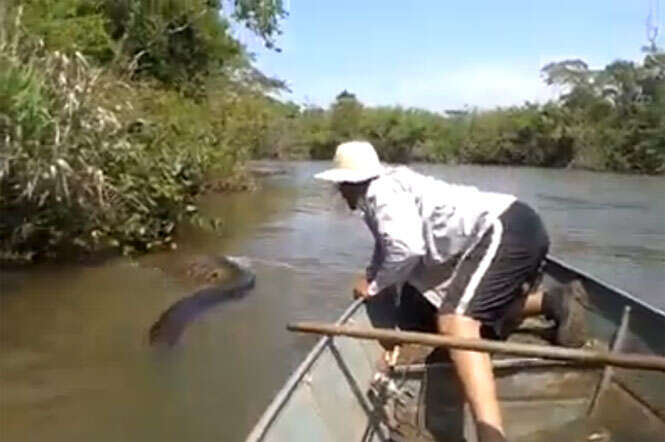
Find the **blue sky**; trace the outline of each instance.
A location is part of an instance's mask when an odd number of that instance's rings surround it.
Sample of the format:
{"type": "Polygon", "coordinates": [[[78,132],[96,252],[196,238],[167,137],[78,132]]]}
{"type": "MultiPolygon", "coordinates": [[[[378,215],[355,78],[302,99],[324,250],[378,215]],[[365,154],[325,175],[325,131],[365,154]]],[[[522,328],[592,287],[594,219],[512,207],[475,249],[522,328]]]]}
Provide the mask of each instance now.
{"type": "MultiPolygon", "coordinates": [[[[401,105],[407,107],[422,107],[436,111],[467,106],[487,108],[545,100],[556,94],[541,81],[540,68],[548,62],[571,58],[581,58],[594,67],[601,67],[615,59],[642,60],[641,47],[646,41],[645,21],[651,4],[657,4],[658,0],[519,0],[418,1],[366,0],[284,0],[290,15],[282,22],[283,34],[277,41],[282,53],[265,50],[255,36],[244,30],[237,30],[237,36],[256,56],[256,64],[263,72],[286,80],[293,93],[281,95],[302,104],[327,106],[343,88],[355,93],[362,102],[372,105],[401,105]]],[[[660,46],[663,41],[661,25],[660,46]]]]}

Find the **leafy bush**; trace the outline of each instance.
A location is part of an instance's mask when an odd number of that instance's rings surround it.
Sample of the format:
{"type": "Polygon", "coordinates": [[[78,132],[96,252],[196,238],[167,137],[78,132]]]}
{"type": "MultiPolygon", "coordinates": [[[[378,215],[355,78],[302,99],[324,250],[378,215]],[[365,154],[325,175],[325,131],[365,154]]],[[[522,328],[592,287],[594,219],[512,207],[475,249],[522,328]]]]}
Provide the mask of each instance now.
{"type": "Polygon", "coordinates": [[[77,256],[102,250],[138,251],[174,246],[174,227],[185,219],[215,227],[219,221],[199,217],[194,199],[203,191],[245,188],[250,184],[241,164],[266,143],[272,107],[266,93],[284,86],[282,82],[267,77],[252,66],[250,58],[229,32],[229,17],[251,29],[271,47],[279,30],[278,20],[285,15],[281,0],[224,2],[203,0],[162,2],[130,0],[11,0],[0,4],[0,253],[0,260],[30,260],[70,253],[77,256]]]}
{"type": "Polygon", "coordinates": [[[483,112],[475,112],[469,117],[468,132],[461,142],[457,153],[459,161],[473,163],[527,165],[540,166],[566,166],[573,158],[573,140],[567,135],[555,108],[550,105],[542,108],[533,104],[522,107],[483,112]]]}
{"type": "Polygon", "coordinates": [[[128,252],[172,245],[175,224],[184,219],[198,219],[194,199],[211,170],[217,168],[228,174],[237,164],[238,155],[229,153],[205,106],[182,98],[178,94],[135,84],[131,86],[97,68],[91,67],[81,54],[70,57],[59,52],[49,53],[41,44],[15,29],[0,40],[0,145],[2,152],[0,167],[0,221],[1,253],[5,259],[31,259],[51,256],[59,252],[92,252],[110,248],[128,252]]]}

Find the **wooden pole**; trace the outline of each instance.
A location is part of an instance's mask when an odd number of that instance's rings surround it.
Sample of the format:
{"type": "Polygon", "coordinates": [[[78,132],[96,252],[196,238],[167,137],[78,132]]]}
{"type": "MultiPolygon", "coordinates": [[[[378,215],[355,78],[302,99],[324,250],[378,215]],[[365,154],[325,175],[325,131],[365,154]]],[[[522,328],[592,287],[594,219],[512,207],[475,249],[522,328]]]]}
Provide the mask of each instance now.
{"type": "Polygon", "coordinates": [[[379,340],[397,343],[409,343],[435,347],[444,347],[493,353],[533,357],[558,360],[574,361],[587,365],[605,366],[605,365],[665,372],[665,357],[650,355],[622,353],[613,353],[583,349],[575,349],[560,347],[476,339],[463,338],[443,335],[373,328],[365,328],[314,322],[289,323],[287,330],[332,336],[338,335],[370,340],[379,340]]]}

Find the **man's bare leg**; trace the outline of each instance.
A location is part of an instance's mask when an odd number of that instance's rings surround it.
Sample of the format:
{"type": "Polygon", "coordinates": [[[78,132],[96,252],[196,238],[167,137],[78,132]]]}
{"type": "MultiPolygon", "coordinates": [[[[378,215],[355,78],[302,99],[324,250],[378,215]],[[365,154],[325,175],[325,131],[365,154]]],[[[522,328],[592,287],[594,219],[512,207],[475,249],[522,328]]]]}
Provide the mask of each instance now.
{"type": "Polygon", "coordinates": [[[542,304],[544,292],[541,290],[536,291],[536,292],[529,294],[524,305],[522,312],[523,317],[540,315],[543,311],[542,304]]]}
{"type": "MultiPolygon", "coordinates": [[[[480,439],[483,442],[505,441],[503,426],[496,390],[491,361],[489,353],[458,350],[451,350],[450,354],[459,377],[462,383],[466,398],[470,405],[475,418],[480,439]]],[[[442,314],[438,318],[439,333],[467,338],[480,338],[480,322],[465,316],[450,314],[442,314]]]]}

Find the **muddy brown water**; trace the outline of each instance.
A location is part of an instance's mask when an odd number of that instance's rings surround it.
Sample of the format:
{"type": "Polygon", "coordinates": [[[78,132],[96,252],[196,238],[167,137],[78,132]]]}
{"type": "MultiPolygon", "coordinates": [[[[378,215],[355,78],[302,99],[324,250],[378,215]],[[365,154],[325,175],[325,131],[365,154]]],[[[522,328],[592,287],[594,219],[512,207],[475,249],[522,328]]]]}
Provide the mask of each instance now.
{"type": "MultiPolygon", "coordinates": [[[[286,168],[288,173],[264,178],[262,188],[253,194],[215,195],[205,200],[203,210],[226,220],[222,235],[213,235],[190,229],[183,232],[179,249],[172,253],[152,255],[135,261],[116,259],[97,266],[45,266],[19,271],[2,271],[0,303],[0,440],[9,441],[242,440],[288,375],[314,343],[313,338],[288,334],[283,326],[291,320],[333,320],[347,306],[352,279],[371,254],[371,238],[360,217],[349,213],[329,186],[314,181],[310,176],[328,165],[320,162],[261,164],[286,168]],[[257,276],[257,287],[245,298],[213,308],[189,326],[179,344],[171,350],[149,347],[146,332],[161,312],[192,289],[173,273],[190,255],[218,253],[248,258],[257,276]]],[[[665,306],[665,178],[529,168],[417,165],[416,169],[454,182],[473,183],[483,188],[514,193],[540,210],[551,235],[553,254],[580,268],[623,289],[664,310],[665,306]]]]}

